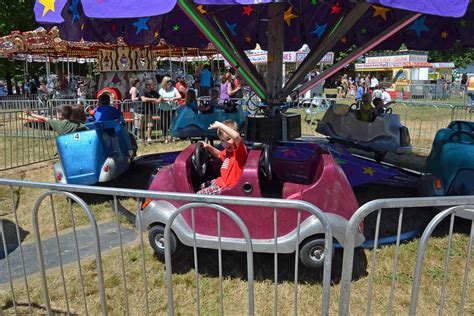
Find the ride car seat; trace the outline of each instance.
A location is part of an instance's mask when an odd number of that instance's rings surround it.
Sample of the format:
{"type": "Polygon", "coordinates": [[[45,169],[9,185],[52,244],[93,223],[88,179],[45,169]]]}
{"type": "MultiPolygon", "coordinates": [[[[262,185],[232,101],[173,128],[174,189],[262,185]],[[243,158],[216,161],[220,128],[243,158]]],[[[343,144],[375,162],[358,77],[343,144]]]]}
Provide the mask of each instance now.
{"type": "Polygon", "coordinates": [[[288,182],[300,184],[308,184],[312,183],[319,161],[321,155],[320,150],[316,151],[304,148],[299,148],[295,147],[291,148],[285,147],[276,147],[273,156],[273,172],[278,179],[284,182],[288,182]]]}
{"type": "Polygon", "coordinates": [[[332,110],[335,115],[342,116],[346,116],[349,111],[350,107],[346,104],[335,104],[332,106],[332,110]]]}
{"type": "Polygon", "coordinates": [[[231,100],[225,99],[222,106],[224,112],[227,113],[233,113],[237,111],[237,102],[233,100],[231,100]]]}

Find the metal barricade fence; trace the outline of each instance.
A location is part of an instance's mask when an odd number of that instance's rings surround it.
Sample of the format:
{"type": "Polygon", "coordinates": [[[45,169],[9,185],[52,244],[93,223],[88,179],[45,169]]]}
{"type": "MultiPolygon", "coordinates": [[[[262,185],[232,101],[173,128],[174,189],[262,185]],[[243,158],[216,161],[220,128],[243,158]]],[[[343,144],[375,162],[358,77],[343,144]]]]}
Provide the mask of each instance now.
{"type": "Polygon", "coordinates": [[[419,84],[415,83],[406,85],[398,84],[396,86],[396,94],[395,99],[402,101],[425,101],[423,102],[432,101],[444,101],[449,100],[449,102],[460,104],[465,104],[466,100],[466,96],[464,92],[464,86],[457,83],[443,84],[444,83],[436,84],[419,84]]]}
{"type": "Polygon", "coordinates": [[[46,105],[42,100],[37,98],[28,99],[24,98],[26,99],[16,99],[4,100],[0,100],[0,112],[12,110],[21,110],[29,108],[32,109],[42,108],[46,107],[46,105]]]}
{"type": "Polygon", "coordinates": [[[339,102],[343,103],[347,103],[349,99],[339,98],[330,98],[323,96],[314,96],[316,97],[305,99],[307,98],[300,99],[298,107],[304,109],[304,114],[303,118],[305,122],[311,125],[315,124],[317,119],[321,119],[325,112],[330,106],[339,102]]]}
{"type": "Polygon", "coordinates": [[[299,283],[299,271],[298,246],[307,232],[300,229],[302,213],[306,212],[313,215],[323,228],[325,245],[324,256],[331,259],[333,248],[332,243],[333,237],[330,222],[318,208],[304,201],[186,194],[47,183],[0,179],[0,196],[6,205],[12,205],[9,213],[4,207],[0,235],[3,241],[4,258],[0,257],[0,276],[1,308],[8,313],[22,314],[29,313],[141,314],[176,313],[190,313],[195,307],[197,314],[242,313],[242,308],[246,308],[251,315],[273,312],[305,314],[321,311],[322,316],[329,314],[330,296],[331,261],[325,260],[322,276],[322,286],[317,284],[309,288],[307,284],[299,283]],[[193,237],[192,258],[186,261],[194,262],[194,272],[190,272],[188,278],[180,274],[171,275],[175,268],[188,263],[182,261],[174,262],[169,252],[165,254],[166,270],[150,253],[150,247],[145,247],[143,236],[141,202],[146,198],[181,201],[185,204],[172,213],[165,226],[164,238],[165,249],[169,250],[171,231],[183,210],[191,211],[192,223],[187,227],[193,237]],[[273,255],[273,275],[268,282],[259,282],[258,290],[254,291],[254,270],[268,269],[268,262],[254,262],[253,244],[246,226],[231,208],[242,204],[256,209],[264,207],[274,211],[268,223],[258,223],[273,227],[274,237],[265,241],[271,248],[269,255],[273,255]],[[237,268],[241,269],[237,255],[231,252],[223,253],[221,245],[237,242],[235,238],[224,237],[221,231],[221,220],[226,216],[237,224],[243,235],[246,254],[246,269],[242,279],[237,278],[233,287],[227,275],[237,268]],[[216,211],[217,231],[215,236],[205,236],[215,241],[218,262],[206,260],[210,255],[209,251],[202,256],[198,255],[204,242],[196,231],[194,215],[202,211],[202,206],[216,211]],[[293,262],[282,263],[278,251],[280,243],[286,241],[277,235],[280,229],[278,217],[281,212],[291,209],[298,213],[293,231],[296,251],[293,262]],[[95,217],[110,218],[99,213],[97,206],[92,207],[79,198],[79,194],[101,195],[112,201],[114,220],[97,225],[95,217]],[[122,202],[136,209],[138,234],[130,231],[119,216],[122,202]],[[24,241],[27,229],[35,229],[36,252],[24,241]],[[299,291],[321,298],[311,304],[299,304],[299,291]],[[208,277],[206,263],[218,266],[217,278],[208,277]],[[293,286],[286,285],[284,274],[293,275],[293,286]],[[6,233],[3,221],[10,221],[10,234],[6,233]],[[243,291],[247,292],[248,307],[240,305],[244,300],[243,291]],[[17,200],[20,190],[30,196],[17,200]],[[40,273],[40,282],[30,274],[40,273]],[[92,227],[86,230],[78,226],[88,224],[92,227]],[[293,304],[287,302],[289,296],[293,296],[293,304]],[[30,205],[35,200],[32,217],[30,205]],[[242,288],[242,282],[247,283],[247,291],[242,288]],[[16,245],[17,251],[10,248],[12,244],[16,245]],[[37,262],[40,270],[34,270],[37,262]],[[103,249],[109,249],[110,253],[105,253],[103,249]],[[200,265],[201,259],[206,264],[200,265]],[[132,245],[124,246],[131,241],[132,245]]]}
{"type": "MultiPolygon", "coordinates": [[[[453,231],[455,216],[471,220],[471,225],[470,236],[468,244],[466,261],[463,278],[458,314],[463,315],[466,301],[467,291],[469,281],[469,275],[471,267],[471,260],[474,235],[474,205],[469,206],[458,206],[450,208],[440,213],[431,221],[421,237],[420,244],[417,255],[416,268],[414,275],[414,279],[411,294],[411,299],[409,313],[415,316],[420,288],[421,278],[423,271],[423,263],[429,238],[440,223],[450,215],[449,235],[444,264],[443,279],[438,310],[438,314],[442,315],[445,308],[445,304],[449,270],[448,270],[450,258],[452,255],[453,231]]],[[[447,310],[452,313],[452,307],[447,310]]],[[[472,295],[469,297],[472,299],[472,295]]]]}
{"type": "MultiPolygon", "coordinates": [[[[86,108],[91,107],[96,107],[98,103],[98,99],[79,99],[76,98],[72,99],[48,99],[47,102],[47,106],[50,108],[57,108],[62,105],[82,105],[86,108]]],[[[120,103],[120,101],[116,101],[114,102],[120,103]]]]}
{"type": "MultiPolygon", "coordinates": [[[[428,151],[431,150],[432,143],[437,131],[441,128],[447,127],[451,119],[451,114],[453,107],[451,104],[439,103],[415,102],[406,102],[402,104],[407,108],[405,114],[400,113],[401,123],[408,128],[410,133],[412,146],[415,148],[428,151]]],[[[390,107],[394,108],[397,106],[392,106],[390,107]]],[[[393,113],[396,113],[395,108],[393,113]]]]}
{"type": "MultiPolygon", "coordinates": [[[[22,166],[53,159],[56,154],[56,144],[55,139],[56,133],[52,131],[47,123],[25,115],[22,110],[11,110],[0,112],[0,148],[2,148],[2,153],[0,156],[0,170],[4,170],[16,167],[22,166]]],[[[46,108],[35,108],[37,101],[23,101],[26,108],[34,109],[39,114],[51,117],[55,117],[56,113],[54,109],[46,108]]]]}
{"type": "Polygon", "coordinates": [[[166,102],[156,103],[138,101],[124,100],[122,104],[121,109],[130,132],[139,140],[143,141],[150,140],[154,141],[159,140],[164,140],[166,141],[171,139],[170,129],[178,107],[175,103],[170,103],[166,102]]]}
{"type": "MultiPolygon", "coordinates": [[[[398,265],[400,258],[400,247],[402,240],[402,226],[408,223],[403,219],[412,212],[417,212],[417,217],[421,216],[419,208],[428,207],[436,208],[456,206],[470,207],[469,216],[464,216],[471,221],[468,256],[466,262],[466,267],[468,271],[471,253],[472,241],[474,235],[474,212],[471,207],[474,203],[474,196],[457,196],[455,197],[443,197],[387,199],[371,201],[360,207],[352,217],[346,231],[342,271],[340,300],[339,305],[339,315],[347,315],[352,313],[349,308],[351,303],[358,308],[357,314],[402,314],[408,312],[399,309],[393,310],[396,299],[403,301],[409,300],[410,286],[417,291],[434,286],[433,282],[421,285],[419,281],[421,272],[419,258],[414,271],[415,265],[408,267],[398,265]],[[367,219],[371,214],[376,216],[375,222],[371,266],[369,273],[370,277],[368,285],[364,283],[364,288],[357,288],[357,296],[351,296],[351,287],[356,288],[355,283],[351,285],[354,255],[354,242],[359,225],[367,219]],[[396,236],[391,237],[396,244],[394,248],[384,249],[378,248],[382,240],[380,235],[381,229],[386,229],[386,225],[394,225],[396,220],[396,236]],[[377,255],[393,258],[393,266],[378,267],[377,255]],[[384,225],[381,224],[383,216],[388,218],[384,225]],[[360,309],[363,305],[367,306],[365,312],[360,309]],[[384,290],[379,291],[384,281],[385,286],[384,290]],[[387,287],[391,288],[387,294],[387,287]]],[[[438,216],[426,227],[425,234],[431,234],[432,230],[439,222],[440,217],[453,213],[452,209],[438,216]]],[[[427,237],[425,235],[419,243],[420,257],[426,246],[427,237]]],[[[452,239],[452,221],[448,240],[452,239]]],[[[451,292],[450,300],[459,297],[451,292]]],[[[460,282],[457,280],[450,285],[459,286],[460,282]]],[[[444,278],[441,292],[444,293],[445,283],[444,278]]],[[[464,279],[463,283],[468,282],[472,283],[472,279],[464,279]]],[[[412,292],[412,298],[416,298],[415,292],[412,292]]],[[[416,304],[416,300],[412,300],[411,305],[416,304]]],[[[448,256],[444,261],[447,265],[448,256]]],[[[441,270],[441,275],[447,273],[441,270]]],[[[467,272],[463,278],[468,278],[467,272]]],[[[408,303],[402,305],[408,308],[408,303]]],[[[438,249],[443,247],[442,245],[438,245],[438,249]]],[[[425,302],[432,306],[432,302],[425,302]]],[[[409,311],[413,311],[413,305],[409,311]]],[[[468,296],[472,299],[474,295],[468,296]]],[[[430,267],[435,263],[431,262],[430,267]]],[[[455,211],[460,209],[455,207],[455,211]]]]}
{"type": "Polygon", "coordinates": [[[38,99],[39,94],[27,94],[29,95],[23,94],[15,94],[13,95],[8,95],[0,97],[0,102],[5,101],[13,101],[30,100],[34,100],[38,99]]]}
{"type": "Polygon", "coordinates": [[[455,120],[470,121],[470,122],[474,121],[474,110],[472,110],[472,107],[468,106],[454,106],[452,110],[451,116],[451,120],[453,121],[455,120]]]}

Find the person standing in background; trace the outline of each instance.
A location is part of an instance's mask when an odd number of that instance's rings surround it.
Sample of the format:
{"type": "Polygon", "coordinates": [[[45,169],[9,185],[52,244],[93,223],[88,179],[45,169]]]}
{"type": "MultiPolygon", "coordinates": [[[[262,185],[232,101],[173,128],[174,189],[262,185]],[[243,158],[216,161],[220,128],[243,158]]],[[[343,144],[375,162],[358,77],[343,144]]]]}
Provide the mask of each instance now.
{"type": "Polygon", "coordinates": [[[472,75],[468,77],[466,89],[467,93],[467,103],[468,107],[467,109],[467,113],[471,113],[473,104],[474,104],[474,75],[472,75]]]}
{"type": "Polygon", "coordinates": [[[200,73],[199,72],[200,82],[200,96],[208,96],[210,88],[211,88],[212,74],[209,69],[209,65],[204,65],[204,66],[200,73]]]}
{"type": "Polygon", "coordinates": [[[230,87],[230,82],[225,74],[224,74],[219,78],[221,79],[220,90],[220,101],[222,104],[225,100],[229,99],[228,90],[232,88],[228,88],[229,85],[230,87]]]}

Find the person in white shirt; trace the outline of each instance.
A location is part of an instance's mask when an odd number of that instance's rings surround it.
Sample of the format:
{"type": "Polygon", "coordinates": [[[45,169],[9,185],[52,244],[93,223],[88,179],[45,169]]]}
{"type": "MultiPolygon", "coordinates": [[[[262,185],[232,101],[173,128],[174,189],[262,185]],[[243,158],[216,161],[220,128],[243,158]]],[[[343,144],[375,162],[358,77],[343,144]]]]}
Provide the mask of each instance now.
{"type": "Polygon", "coordinates": [[[387,92],[385,88],[382,88],[382,100],[384,104],[385,105],[390,102],[391,102],[391,97],[389,93],[387,92]]]}
{"type": "Polygon", "coordinates": [[[379,85],[379,83],[378,79],[374,76],[373,76],[370,81],[370,87],[373,88],[374,88],[379,85]]]}

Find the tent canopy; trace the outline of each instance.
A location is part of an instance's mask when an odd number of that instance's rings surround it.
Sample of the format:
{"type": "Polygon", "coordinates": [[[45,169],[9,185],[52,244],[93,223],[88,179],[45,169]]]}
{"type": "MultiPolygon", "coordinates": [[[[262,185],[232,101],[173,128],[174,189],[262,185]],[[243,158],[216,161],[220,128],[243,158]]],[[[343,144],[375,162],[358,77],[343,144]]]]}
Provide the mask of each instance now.
{"type": "Polygon", "coordinates": [[[204,48],[211,41],[261,98],[277,106],[296,86],[329,49],[336,52],[355,47],[355,51],[338,63],[299,88],[299,93],[303,93],[364,53],[372,49],[395,50],[403,43],[410,49],[432,50],[449,48],[459,39],[464,46],[474,46],[474,37],[470,36],[474,28],[473,7],[468,0],[370,0],[362,1],[340,0],[294,0],[290,1],[256,0],[188,0],[142,0],[138,2],[131,0],[35,0],[35,13],[37,22],[58,24],[61,38],[74,41],[89,41],[115,43],[120,37],[130,46],[154,46],[164,39],[171,46],[204,48]],[[313,51],[282,89],[281,69],[283,50],[292,51],[299,49],[305,43],[313,51]],[[267,75],[264,79],[243,55],[243,51],[254,48],[257,43],[264,49],[268,50],[269,62],[267,75]]]}
{"type": "MultiPolygon", "coordinates": [[[[59,26],[61,38],[68,40],[116,43],[121,36],[129,46],[157,45],[164,38],[168,44],[183,47],[205,47],[209,42],[196,27],[177,4],[177,0],[89,0],[67,0],[45,1],[36,0],[35,15],[38,22],[42,24],[54,24],[59,26]]],[[[403,42],[410,49],[445,49],[451,47],[457,39],[467,46],[474,46],[474,37],[470,36],[474,30],[474,5],[469,5],[469,0],[369,0],[372,5],[332,51],[343,51],[354,45],[359,46],[389,26],[406,16],[409,11],[426,13],[387,41],[380,44],[376,49],[398,49],[403,42]]],[[[267,49],[268,5],[272,0],[194,0],[199,10],[214,26],[226,29],[238,50],[253,49],[258,42],[263,49],[267,49]]],[[[303,44],[307,44],[312,48],[318,46],[324,38],[357,3],[346,0],[298,0],[285,3],[284,24],[284,50],[290,51],[299,49],[303,44]]]]}

